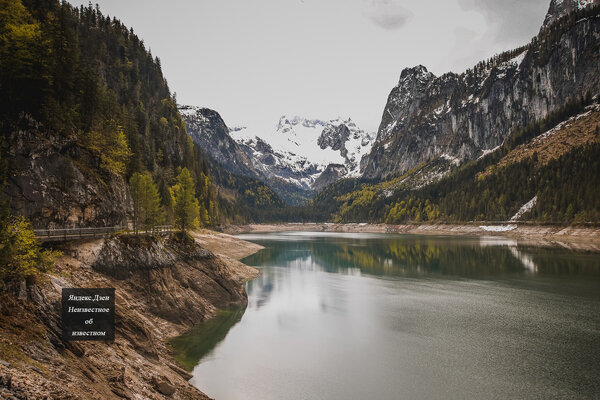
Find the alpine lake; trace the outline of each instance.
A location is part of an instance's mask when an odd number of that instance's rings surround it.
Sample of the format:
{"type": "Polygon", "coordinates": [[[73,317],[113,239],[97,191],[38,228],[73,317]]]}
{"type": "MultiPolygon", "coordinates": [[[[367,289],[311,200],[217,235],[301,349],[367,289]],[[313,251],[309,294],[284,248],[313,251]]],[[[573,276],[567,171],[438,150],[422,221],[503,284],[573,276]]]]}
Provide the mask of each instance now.
{"type": "Polygon", "coordinates": [[[534,246],[498,236],[477,237],[287,232],[238,235],[242,239],[261,244],[265,249],[241,261],[260,270],[260,277],[246,283],[248,306],[243,309],[226,310],[171,342],[178,361],[194,374],[191,383],[218,400],[321,399],[507,399],[600,398],[600,253],[570,250],[563,247],[534,246]]]}

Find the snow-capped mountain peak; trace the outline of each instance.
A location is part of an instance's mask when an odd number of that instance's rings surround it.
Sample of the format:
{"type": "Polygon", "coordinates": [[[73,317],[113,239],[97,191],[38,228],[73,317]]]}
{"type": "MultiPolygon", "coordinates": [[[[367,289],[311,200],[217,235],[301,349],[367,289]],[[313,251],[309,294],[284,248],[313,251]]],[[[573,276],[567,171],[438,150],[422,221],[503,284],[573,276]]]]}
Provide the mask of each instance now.
{"type": "MultiPolygon", "coordinates": [[[[328,121],[320,119],[311,119],[298,116],[282,115],[272,131],[254,131],[250,128],[238,128],[230,130],[231,136],[244,148],[246,152],[255,162],[256,167],[269,177],[275,176],[293,183],[305,189],[310,189],[315,181],[328,166],[332,164],[342,166],[345,172],[338,177],[353,176],[359,176],[361,168],[360,163],[362,159],[370,150],[375,135],[366,133],[358,128],[350,118],[345,119],[340,117],[328,121]]],[[[335,168],[336,172],[342,171],[342,168],[335,168]]]]}
{"type": "Polygon", "coordinates": [[[326,122],[318,119],[309,119],[297,116],[290,116],[285,115],[281,116],[277,125],[277,130],[284,130],[299,125],[309,128],[315,128],[321,126],[325,126],[326,122]]]}

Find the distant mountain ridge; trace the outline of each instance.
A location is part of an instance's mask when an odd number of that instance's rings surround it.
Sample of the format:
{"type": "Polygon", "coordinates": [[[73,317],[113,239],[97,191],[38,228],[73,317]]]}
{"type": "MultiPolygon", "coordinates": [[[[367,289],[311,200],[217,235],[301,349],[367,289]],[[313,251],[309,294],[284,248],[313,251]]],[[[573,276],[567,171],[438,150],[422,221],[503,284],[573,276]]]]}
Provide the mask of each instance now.
{"type": "Polygon", "coordinates": [[[234,173],[261,179],[271,185],[278,194],[293,204],[309,198],[317,190],[344,177],[359,177],[374,139],[374,134],[369,134],[358,128],[350,118],[345,119],[339,118],[332,120],[310,119],[297,116],[282,116],[271,132],[257,132],[245,127],[236,127],[228,128],[216,111],[194,106],[180,105],[179,109],[190,136],[198,144],[212,157],[234,173]]]}
{"type": "Polygon", "coordinates": [[[252,176],[257,177],[259,173],[254,167],[251,159],[239,147],[229,134],[229,129],[217,111],[206,108],[201,108],[189,106],[178,106],[178,109],[186,125],[187,131],[195,143],[205,150],[205,152],[231,172],[240,175],[252,176]]]}

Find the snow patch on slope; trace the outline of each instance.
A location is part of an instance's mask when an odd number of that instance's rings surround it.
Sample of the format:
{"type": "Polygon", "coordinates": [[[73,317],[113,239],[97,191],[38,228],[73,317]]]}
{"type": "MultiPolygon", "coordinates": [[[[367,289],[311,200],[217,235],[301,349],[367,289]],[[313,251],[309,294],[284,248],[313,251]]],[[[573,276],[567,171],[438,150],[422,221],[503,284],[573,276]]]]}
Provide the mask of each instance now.
{"type": "Polygon", "coordinates": [[[489,154],[490,154],[498,150],[502,146],[497,146],[491,149],[486,149],[482,150],[482,155],[478,157],[478,160],[483,158],[489,154]]]}
{"type": "Polygon", "coordinates": [[[535,205],[537,201],[537,196],[534,196],[530,201],[523,205],[513,217],[512,216],[510,220],[511,222],[518,221],[521,217],[521,216],[530,211],[535,205]]]}
{"type": "Polygon", "coordinates": [[[450,162],[456,166],[459,166],[461,162],[462,161],[458,158],[447,154],[442,154],[440,157],[450,162]]]}
{"type": "Polygon", "coordinates": [[[517,226],[515,225],[492,225],[490,226],[480,226],[481,229],[488,232],[504,232],[511,231],[517,228],[517,226]]]}

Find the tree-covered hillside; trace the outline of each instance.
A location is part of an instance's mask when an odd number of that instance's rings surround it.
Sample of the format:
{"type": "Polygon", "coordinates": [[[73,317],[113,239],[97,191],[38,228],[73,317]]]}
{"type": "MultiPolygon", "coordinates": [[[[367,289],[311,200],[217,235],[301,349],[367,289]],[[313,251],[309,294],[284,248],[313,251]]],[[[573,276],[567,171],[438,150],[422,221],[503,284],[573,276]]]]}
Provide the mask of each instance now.
{"type": "Polygon", "coordinates": [[[268,187],[258,182],[240,181],[209,160],[188,136],[162,71],[159,58],[153,56],[142,40],[118,20],[102,14],[97,6],[75,8],[67,3],[53,0],[2,0],[0,10],[0,125],[2,135],[2,150],[9,168],[7,190],[14,212],[31,217],[35,225],[71,226],[121,224],[131,217],[131,202],[127,183],[134,173],[150,172],[157,185],[168,220],[173,216],[169,189],[182,168],[188,168],[194,180],[197,198],[213,224],[244,221],[252,215],[252,206],[277,206],[281,202],[268,187]],[[219,191],[229,191],[231,195],[219,196],[219,191]]]}

